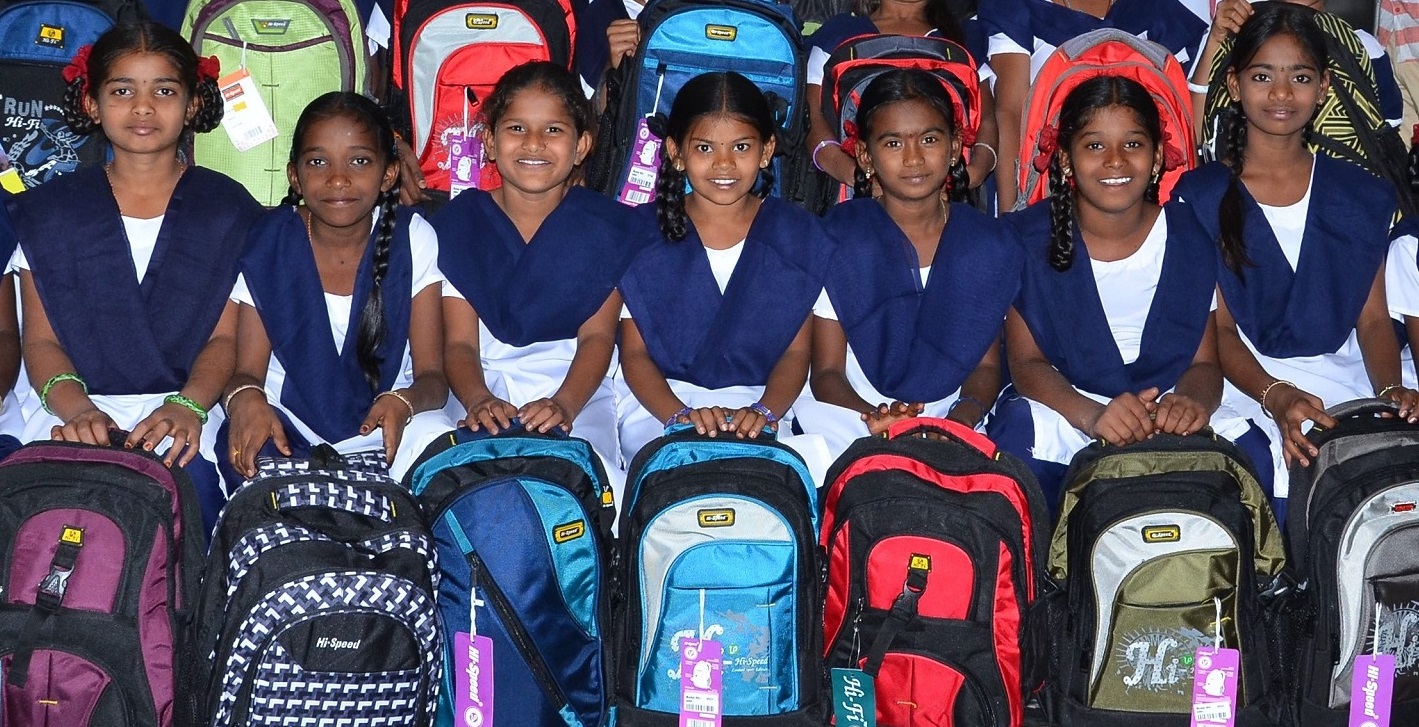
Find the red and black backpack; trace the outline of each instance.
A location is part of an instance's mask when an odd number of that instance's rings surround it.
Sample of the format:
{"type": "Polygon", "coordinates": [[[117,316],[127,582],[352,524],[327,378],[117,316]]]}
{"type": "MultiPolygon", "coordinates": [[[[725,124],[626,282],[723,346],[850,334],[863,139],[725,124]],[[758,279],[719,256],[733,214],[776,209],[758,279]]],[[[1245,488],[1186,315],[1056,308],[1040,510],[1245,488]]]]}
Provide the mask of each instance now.
{"type": "Polygon", "coordinates": [[[882,724],[944,724],[1015,727],[1023,723],[1024,704],[1040,684],[1048,631],[1044,603],[1048,516],[1041,491],[1025,466],[978,433],[946,419],[911,419],[891,427],[886,438],[860,438],[829,470],[820,541],[829,558],[825,613],[825,654],[828,668],[858,668],[875,677],[877,721],[882,724]]]}

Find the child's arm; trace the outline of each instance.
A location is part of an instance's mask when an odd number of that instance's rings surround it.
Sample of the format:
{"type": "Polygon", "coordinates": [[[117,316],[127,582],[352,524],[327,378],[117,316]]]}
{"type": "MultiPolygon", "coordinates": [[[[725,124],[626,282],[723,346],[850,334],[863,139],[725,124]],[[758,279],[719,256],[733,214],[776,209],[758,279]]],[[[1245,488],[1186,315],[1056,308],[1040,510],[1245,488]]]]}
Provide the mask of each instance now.
{"type": "Polygon", "coordinates": [[[481,362],[479,336],[479,320],[476,312],[466,300],[453,296],[445,296],[442,300],[446,342],[444,353],[444,368],[449,383],[455,396],[465,409],[466,416],[462,424],[474,432],[483,426],[494,435],[511,425],[511,419],[517,415],[517,408],[496,396],[488,389],[481,362]]]}
{"type": "Polygon", "coordinates": [[[1155,416],[1155,424],[1160,432],[1186,435],[1195,432],[1207,425],[1212,414],[1220,404],[1222,388],[1221,368],[1218,364],[1216,314],[1209,316],[1200,345],[1189,368],[1183,373],[1173,391],[1161,397],[1155,416]]]}
{"type": "Polygon", "coordinates": [[[413,372],[413,381],[409,387],[395,391],[377,393],[372,406],[360,428],[361,435],[367,434],[377,427],[381,429],[387,460],[392,462],[401,440],[404,429],[415,414],[443,407],[447,401],[449,388],[444,372],[443,343],[442,293],[440,283],[433,283],[426,286],[414,296],[410,307],[409,343],[413,372]]]}
{"type": "MultiPolygon", "coordinates": [[[[234,370],[238,311],[236,302],[228,301],[210,337],[197,356],[187,380],[178,394],[207,410],[215,407],[234,370]]],[[[198,453],[203,422],[194,410],[183,404],[165,402],[136,425],[126,441],[126,446],[133,447],[140,444],[150,452],[167,437],[172,437],[173,443],[165,456],[165,464],[170,467],[176,464],[186,466],[198,453]]]]}
{"type": "Polygon", "coordinates": [[[1143,440],[1154,431],[1151,403],[1158,392],[1155,388],[1136,394],[1126,393],[1116,397],[1105,406],[1077,392],[1059,371],[1052,366],[1037,345],[1026,323],[1013,306],[1007,316],[1005,327],[1005,344],[1015,385],[1019,393],[1042,404],[1059,413],[1074,427],[1093,437],[1103,438],[1111,444],[1124,445],[1143,440]]]}
{"type": "Polygon", "coordinates": [[[975,143],[969,150],[969,163],[967,169],[971,188],[979,188],[993,171],[1006,168],[1000,162],[998,155],[1000,147],[1000,135],[996,112],[994,95],[988,82],[980,82],[979,87],[981,101],[980,122],[975,143]]]}
{"type": "Polygon", "coordinates": [[[864,422],[869,434],[876,435],[885,431],[893,422],[920,414],[923,405],[899,402],[872,404],[861,397],[851,385],[846,376],[847,340],[840,324],[837,320],[815,316],[811,316],[811,360],[809,384],[813,395],[820,401],[856,411],[864,422]]]}
{"type": "MultiPolygon", "coordinates": [[[[804,322],[794,339],[771,371],[762,396],[758,403],[778,417],[782,417],[800,395],[807,378],[811,356],[811,341],[812,323],[810,315],[804,322]]],[[[740,438],[756,438],[761,430],[770,424],[763,412],[751,407],[743,407],[731,414],[731,421],[724,426],[725,431],[732,431],[740,438]]]]}
{"type": "Polygon", "coordinates": [[[997,176],[1000,211],[1010,211],[1016,203],[1018,182],[1015,169],[1019,152],[1024,106],[1029,93],[1030,71],[1030,56],[1022,53],[998,53],[990,57],[991,66],[997,76],[995,87],[996,116],[999,142],[997,168],[1003,171],[997,176]]]}
{"type": "MultiPolygon", "coordinates": [[[[623,318],[619,322],[620,338],[620,364],[625,380],[638,402],[658,420],[665,422],[686,408],[683,401],[674,393],[663,374],[650,356],[640,333],[633,319],[623,318]]],[[[704,421],[693,421],[699,434],[709,434],[717,429],[712,426],[706,426],[704,421]]]]}
{"type": "MultiPolygon", "coordinates": [[[[1194,86],[1205,89],[1209,85],[1211,69],[1215,61],[1216,54],[1224,40],[1238,31],[1247,18],[1254,12],[1248,0],[1221,0],[1216,4],[1211,25],[1199,56],[1196,60],[1190,80],[1194,86]]],[[[1202,138],[1205,108],[1206,90],[1200,93],[1192,91],[1193,125],[1198,139],[1202,138]]]]}
{"type": "Polygon", "coordinates": [[[562,384],[553,396],[528,403],[519,412],[523,425],[529,429],[544,432],[559,426],[570,432],[574,420],[606,377],[615,345],[617,324],[622,302],[619,292],[613,292],[600,309],[578,329],[577,348],[562,384]]]}
{"type": "Polygon", "coordinates": [[[1301,426],[1308,420],[1327,427],[1335,426],[1335,422],[1324,410],[1323,402],[1318,398],[1270,375],[1245,345],[1224,299],[1219,290],[1218,306],[1215,316],[1218,335],[1218,352],[1223,374],[1236,387],[1262,404],[1264,413],[1274,419],[1281,431],[1284,457],[1287,464],[1298,462],[1303,466],[1309,466],[1309,458],[1317,455],[1318,451],[1302,433],[1301,426]]]}
{"type": "Polygon", "coordinates": [[[856,159],[844,152],[840,145],[825,142],[838,142],[837,132],[831,126],[821,107],[821,101],[823,90],[821,84],[806,85],[805,99],[810,111],[809,126],[806,142],[806,152],[813,156],[810,160],[814,165],[836,181],[850,187],[854,184],[857,167],[856,159]]]}
{"type": "Polygon", "coordinates": [[[271,354],[271,346],[258,310],[251,305],[238,304],[235,371],[228,384],[223,404],[229,423],[229,443],[232,451],[217,456],[228,456],[233,468],[244,477],[256,476],[256,457],[268,440],[272,441],[279,452],[287,457],[292,454],[284,427],[265,394],[264,385],[271,354]]]}
{"type": "Polygon", "coordinates": [[[5,275],[0,283],[0,392],[13,390],[17,382],[21,359],[20,330],[15,294],[15,275],[5,275]]]}
{"type": "Polygon", "coordinates": [[[960,397],[952,406],[948,414],[948,418],[974,428],[980,424],[998,396],[1002,387],[1000,339],[998,335],[996,340],[992,343],[976,368],[962,384],[960,397]]]}
{"type": "Polygon", "coordinates": [[[1385,263],[1382,261],[1356,326],[1357,338],[1369,380],[1376,395],[1391,399],[1399,405],[1398,416],[1413,421],[1419,420],[1416,410],[1419,406],[1419,393],[1402,385],[1399,344],[1390,318],[1385,289],[1385,263]]]}
{"type": "MultiPolygon", "coordinates": [[[[23,357],[32,387],[43,395],[45,384],[61,374],[74,374],[75,368],[53,331],[29,270],[20,270],[21,306],[23,313],[23,357]]],[[[53,382],[42,402],[64,424],[53,427],[51,435],[54,439],[91,444],[109,445],[109,430],[118,428],[111,417],[97,408],[88,395],[85,386],[77,377],[53,382]]]]}

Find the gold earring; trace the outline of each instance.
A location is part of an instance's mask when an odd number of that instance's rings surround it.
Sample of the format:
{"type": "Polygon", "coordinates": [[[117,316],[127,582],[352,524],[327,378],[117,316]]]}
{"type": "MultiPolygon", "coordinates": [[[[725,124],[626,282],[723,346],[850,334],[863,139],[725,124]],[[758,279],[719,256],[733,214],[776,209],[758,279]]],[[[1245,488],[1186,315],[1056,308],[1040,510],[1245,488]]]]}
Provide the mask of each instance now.
{"type": "Polygon", "coordinates": [[[683,163],[679,161],[675,161],[674,166],[675,170],[679,172],[684,172],[685,168],[683,163]]]}

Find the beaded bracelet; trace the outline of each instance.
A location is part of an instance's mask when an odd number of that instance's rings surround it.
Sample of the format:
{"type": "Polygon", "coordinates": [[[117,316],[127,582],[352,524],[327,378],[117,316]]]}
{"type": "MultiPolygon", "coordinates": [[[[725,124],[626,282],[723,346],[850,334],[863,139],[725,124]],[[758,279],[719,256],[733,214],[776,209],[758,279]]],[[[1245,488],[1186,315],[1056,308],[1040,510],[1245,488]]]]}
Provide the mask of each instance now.
{"type": "Polygon", "coordinates": [[[672,426],[675,425],[682,416],[686,416],[693,410],[692,407],[686,406],[671,416],[665,421],[664,425],[667,429],[672,426]]]}
{"type": "Polygon", "coordinates": [[[39,397],[42,407],[46,413],[54,414],[48,403],[48,397],[53,387],[58,384],[64,381],[73,381],[79,384],[82,388],[86,396],[88,392],[87,384],[84,381],[77,373],[69,372],[65,372],[56,375],[47,380],[41,389],[39,397]]]}
{"type": "Polygon", "coordinates": [[[408,398],[397,390],[389,390],[376,395],[375,400],[377,401],[380,397],[389,396],[397,397],[409,410],[409,415],[404,424],[408,424],[413,418],[415,411],[413,404],[408,398]]]}
{"type": "Polygon", "coordinates": [[[767,423],[774,424],[778,422],[778,417],[765,405],[760,402],[756,402],[747,407],[750,409],[759,413],[765,417],[767,423]]]}
{"type": "Polygon", "coordinates": [[[200,423],[205,425],[208,420],[208,410],[191,398],[178,394],[171,394],[164,398],[164,404],[175,404],[187,408],[196,414],[200,423]]]}
{"type": "Polygon", "coordinates": [[[1285,385],[1296,389],[1296,385],[1292,382],[1278,379],[1270,383],[1263,389],[1259,398],[1259,403],[1264,414],[1269,418],[1274,418],[1266,408],[1265,405],[1266,397],[1275,386],[1280,385],[1285,385]]]}

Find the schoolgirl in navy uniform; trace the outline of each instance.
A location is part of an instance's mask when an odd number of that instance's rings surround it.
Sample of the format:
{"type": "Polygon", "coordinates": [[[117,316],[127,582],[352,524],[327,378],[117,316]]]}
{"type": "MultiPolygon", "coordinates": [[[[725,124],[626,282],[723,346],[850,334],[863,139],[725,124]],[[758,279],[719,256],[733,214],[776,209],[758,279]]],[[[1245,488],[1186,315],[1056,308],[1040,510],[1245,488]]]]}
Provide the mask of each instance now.
{"type": "Polygon", "coordinates": [[[1352,399],[1380,396],[1398,401],[1401,416],[1414,418],[1419,393],[1402,386],[1398,343],[1386,307],[1384,263],[1396,208],[1396,190],[1359,167],[1311,152],[1306,143],[1312,118],[1328,87],[1325,34],[1314,24],[1314,11],[1293,4],[1258,3],[1238,34],[1226,80],[1232,100],[1219,150],[1221,159],[1184,175],[1173,193],[1220,244],[1218,323],[1220,359],[1227,382],[1219,415],[1247,419],[1267,430],[1277,473],[1274,497],[1286,497],[1285,467],[1294,461],[1306,465],[1318,452],[1303,434],[1310,425],[1334,426],[1324,409],[1352,399]]]}
{"type": "Polygon", "coordinates": [[[735,73],[710,73],[693,78],[677,94],[670,113],[655,203],[638,212],[648,244],[637,256],[619,285],[625,302],[620,331],[622,381],[618,393],[621,449],[626,460],[671,423],[689,423],[709,435],[755,438],[764,427],[775,427],[803,390],[809,363],[810,335],[809,314],[822,286],[832,245],[814,216],[768,195],[772,176],[768,169],[774,150],[774,117],[764,95],[747,79],[735,73]]]}
{"type": "Polygon", "coordinates": [[[855,140],[860,197],[833,207],[823,222],[838,243],[825,292],[814,307],[812,401],[801,401],[794,407],[802,430],[825,435],[830,452],[837,456],[857,437],[884,432],[896,420],[914,415],[951,418],[973,427],[982,423],[1001,386],[999,339],[1001,323],[1019,285],[1023,254],[1011,228],[963,203],[967,187],[962,149],[965,115],[936,77],[916,69],[884,72],[863,91],[856,119],[860,138],[855,140]],[[873,179],[882,191],[880,197],[870,198],[873,179]],[[942,198],[941,189],[948,189],[952,202],[942,198]]]}
{"type": "Polygon", "coordinates": [[[238,183],[215,172],[188,165],[178,151],[187,132],[209,132],[219,124],[223,109],[215,58],[200,61],[178,33],[152,22],[117,25],[77,55],[68,70],[65,112],[70,127],[80,133],[102,132],[112,147],[112,162],[70,174],[16,196],[8,206],[21,247],[12,264],[20,271],[26,368],[33,388],[21,401],[26,419],[23,441],[46,437],[96,444],[109,444],[111,431],[129,431],[125,445],[165,452],[166,463],[185,466],[196,482],[204,516],[211,525],[224,499],[213,464],[212,439],[217,423],[207,419],[233,369],[236,308],[226,303],[247,229],[262,208],[238,183]]]}
{"type": "Polygon", "coordinates": [[[283,205],[268,212],[252,228],[231,299],[240,304],[236,370],[223,401],[231,420],[221,435],[230,475],[253,476],[258,454],[296,456],[324,442],[345,453],[383,448],[393,476],[399,479],[431,440],[453,426],[442,410],[449,390],[443,372],[442,276],[437,267],[438,245],[434,231],[415,211],[398,207],[398,165],[393,131],[383,111],[365,96],[333,91],[310,102],[296,124],[288,173],[292,188],[283,205]]]}

